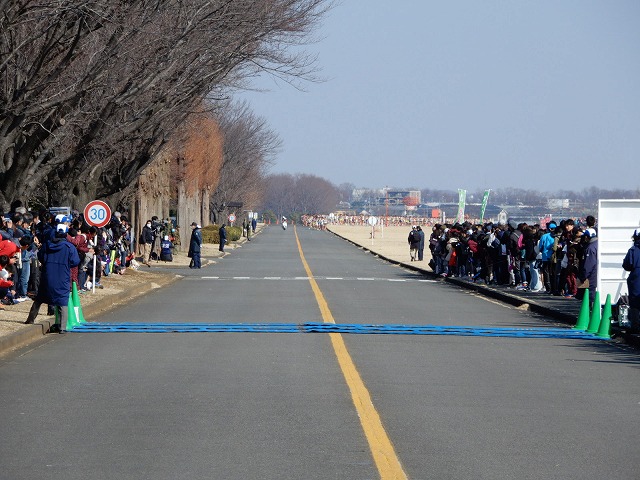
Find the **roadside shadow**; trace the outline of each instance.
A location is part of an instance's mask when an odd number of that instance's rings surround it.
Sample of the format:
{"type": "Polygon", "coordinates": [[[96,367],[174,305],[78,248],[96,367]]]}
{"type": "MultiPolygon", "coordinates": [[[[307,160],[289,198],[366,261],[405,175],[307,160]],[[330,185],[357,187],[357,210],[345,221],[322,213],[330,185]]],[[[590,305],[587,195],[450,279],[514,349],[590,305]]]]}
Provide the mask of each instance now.
{"type": "Polygon", "coordinates": [[[609,363],[616,364],[623,364],[631,366],[635,368],[640,368],[640,347],[619,343],[609,342],[605,340],[594,340],[592,341],[588,340],[577,343],[567,343],[562,345],[571,348],[576,348],[582,351],[597,355],[599,358],[595,360],[580,360],[572,359],[572,361],[581,362],[609,363]]]}

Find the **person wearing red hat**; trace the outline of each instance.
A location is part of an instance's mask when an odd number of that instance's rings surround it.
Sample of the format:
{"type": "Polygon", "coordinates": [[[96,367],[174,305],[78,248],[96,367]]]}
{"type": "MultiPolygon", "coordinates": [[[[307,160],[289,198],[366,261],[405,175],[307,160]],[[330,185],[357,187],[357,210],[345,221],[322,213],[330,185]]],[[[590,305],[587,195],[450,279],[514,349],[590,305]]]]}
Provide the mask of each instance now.
{"type": "Polygon", "coordinates": [[[12,257],[19,249],[18,245],[14,242],[11,240],[4,240],[0,241],[0,255],[5,255],[9,257],[12,257]]]}

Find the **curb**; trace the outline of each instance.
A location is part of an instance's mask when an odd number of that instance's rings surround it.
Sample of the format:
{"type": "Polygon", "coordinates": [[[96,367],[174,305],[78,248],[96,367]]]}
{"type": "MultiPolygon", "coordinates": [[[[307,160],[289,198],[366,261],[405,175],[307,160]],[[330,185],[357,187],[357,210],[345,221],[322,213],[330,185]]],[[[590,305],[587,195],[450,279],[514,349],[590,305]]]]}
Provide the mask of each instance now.
{"type": "MultiPolygon", "coordinates": [[[[189,264],[178,264],[171,262],[155,261],[154,259],[151,264],[152,268],[175,269],[180,269],[189,268],[189,264]]],[[[221,254],[220,256],[210,257],[202,257],[201,262],[203,267],[215,264],[216,263],[215,259],[224,257],[221,254]]],[[[138,268],[143,270],[141,271],[148,271],[141,266],[138,268]]]]}
{"type": "MultiPolygon", "coordinates": [[[[162,278],[155,282],[145,283],[130,289],[126,294],[118,296],[117,298],[106,297],[82,309],[85,317],[99,315],[141,296],[153,290],[165,287],[173,283],[182,278],[180,275],[165,274],[162,278]]],[[[0,358],[12,350],[26,346],[45,337],[48,331],[53,324],[53,320],[44,319],[22,330],[0,338],[0,358]]]]}
{"type": "Polygon", "coordinates": [[[38,340],[43,338],[51,326],[53,322],[48,320],[44,320],[22,330],[0,338],[0,358],[5,354],[14,349],[25,346],[38,340]]]}

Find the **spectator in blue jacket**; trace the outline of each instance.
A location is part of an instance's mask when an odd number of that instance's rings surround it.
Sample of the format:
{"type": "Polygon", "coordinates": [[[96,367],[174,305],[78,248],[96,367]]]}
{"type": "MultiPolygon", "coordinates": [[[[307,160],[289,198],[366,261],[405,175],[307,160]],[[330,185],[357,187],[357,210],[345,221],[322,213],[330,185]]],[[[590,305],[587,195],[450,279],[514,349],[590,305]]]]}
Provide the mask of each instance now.
{"type": "Polygon", "coordinates": [[[168,235],[165,235],[161,243],[161,247],[160,260],[166,262],[173,262],[173,252],[174,246],[170,239],[168,235]]]}
{"type": "Polygon", "coordinates": [[[52,329],[61,333],[66,333],[69,297],[71,289],[71,268],[80,264],[80,259],[76,247],[67,241],[68,227],[64,224],[58,224],[56,228],[54,238],[46,242],[38,252],[38,257],[42,266],[41,277],[38,292],[29,313],[26,324],[33,324],[43,302],[53,306],[58,311],[58,319],[52,329]]]}
{"type": "Polygon", "coordinates": [[[418,252],[418,256],[417,260],[419,261],[423,261],[424,256],[425,238],[424,232],[422,230],[420,225],[416,226],[416,231],[418,235],[419,239],[418,252]]]}
{"type": "Polygon", "coordinates": [[[552,221],[547,223],[547,231],[540,239],[538,245],[541,256],[541,272],[546,293],[552,293],[552,285],[551,280],[555,272],[552,264],[553,248],[555,241],[554,233],[558,225],[552,221]]]}
{"type": "Polygon", "coordinates": [[[630,248],[625,257],[622,265],[624,269],[630,273],[627,279],[629,302],[629,318],[631,322],[632,329],[636,331],[640,331],[640,229],[635,229],[633,236],[634,245],[630,248]]]}

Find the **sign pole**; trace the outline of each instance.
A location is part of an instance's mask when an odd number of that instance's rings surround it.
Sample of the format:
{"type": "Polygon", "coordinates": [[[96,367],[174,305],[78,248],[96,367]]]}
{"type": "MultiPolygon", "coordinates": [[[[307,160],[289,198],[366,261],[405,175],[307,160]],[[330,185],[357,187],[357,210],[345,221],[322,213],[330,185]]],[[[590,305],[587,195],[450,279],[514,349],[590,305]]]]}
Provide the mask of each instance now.
{"type": "Polygon", "coordinates": [[[95,293],[95,288],[96,270],[97,260],[96,256],[97,254],[96,249],[94,246],[93,264],[93,268],[92,289],[92,293],[95,293]]]}
{"type": "MultiPolygon", "coordinates": [[[[98,200],[93,200],[87,204],[83,212],[85,221],[88,225],[98,227],[96,228],[101,228],[107,225],[111,219],[111,209],[105,202],[98,200]]],[[[94,247],[92,285],[92,293],[95,293],[95,285],[97,262],[97,237],[94,242],[94,247]]]]}
{"type": "Polygon", "coordinates": [[[374,242],[375,230],[375,226],[378,222],[378,219],[374,216],[370,216],[368,220],[368,222],[371,226],[371,234],[372,246],[374,242]]]}

